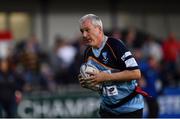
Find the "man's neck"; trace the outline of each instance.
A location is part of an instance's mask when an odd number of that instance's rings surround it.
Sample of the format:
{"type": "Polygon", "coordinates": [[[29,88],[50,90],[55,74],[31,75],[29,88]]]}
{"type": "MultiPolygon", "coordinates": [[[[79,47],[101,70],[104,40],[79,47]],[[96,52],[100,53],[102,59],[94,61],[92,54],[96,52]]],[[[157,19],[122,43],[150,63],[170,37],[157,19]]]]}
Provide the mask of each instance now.
{"type": "Polygon", "coordinates": [[[98,46],[93,48],[98,49],[102,46],[102,45],[105,38],[104,33],[101,38],[99,38],[98,46]]]}

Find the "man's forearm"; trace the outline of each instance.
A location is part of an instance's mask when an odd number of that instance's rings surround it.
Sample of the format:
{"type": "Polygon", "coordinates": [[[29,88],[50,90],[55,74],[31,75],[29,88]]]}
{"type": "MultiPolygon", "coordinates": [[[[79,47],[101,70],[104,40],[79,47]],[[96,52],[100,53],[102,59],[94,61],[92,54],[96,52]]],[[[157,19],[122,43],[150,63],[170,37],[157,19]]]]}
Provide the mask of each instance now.
{"type": "Polygon", "coordinates": [[[136,79],[140,79],[141,77],[141,73],[139,69],[135,69],[137,70],[127,70],[119,72],[117,72],[109,74],[106,76],[107,80],[114,81],[130,81],[136,79]]]}

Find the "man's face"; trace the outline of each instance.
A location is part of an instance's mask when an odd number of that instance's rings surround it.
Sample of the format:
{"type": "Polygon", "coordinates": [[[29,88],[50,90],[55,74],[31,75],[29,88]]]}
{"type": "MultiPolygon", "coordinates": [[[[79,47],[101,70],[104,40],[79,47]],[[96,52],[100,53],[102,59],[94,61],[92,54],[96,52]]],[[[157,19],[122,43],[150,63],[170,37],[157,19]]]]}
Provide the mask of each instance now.
{"type": "Polygon", "coordinates": [[[90,20],[85,20],[82,24],[80,30],[82,34],[83,38],[83,43],[84,41],[85,45],[89,45],[94,47],[98,47],[99,40],[98,42],[98,40],[100,36],[99,36],[101,31],[100,28],[101,27],[95,26],[93,25],[90,20]]]}

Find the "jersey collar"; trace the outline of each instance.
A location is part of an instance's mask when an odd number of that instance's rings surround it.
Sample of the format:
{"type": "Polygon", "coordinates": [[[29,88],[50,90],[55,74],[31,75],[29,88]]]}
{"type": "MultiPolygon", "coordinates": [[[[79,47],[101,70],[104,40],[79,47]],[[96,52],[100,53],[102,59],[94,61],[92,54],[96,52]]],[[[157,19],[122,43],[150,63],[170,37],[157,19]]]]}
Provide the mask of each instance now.
{"type": "Polygon", "coordinates": [[[99,57],[100,54],[102,49],[103,49],[105,45],[108,38],[108,37],[104,35],[103,40],[103,42],[100,48],[96,48],[98,49],[92,47],[93,54],[97,57],[99,57]]]}

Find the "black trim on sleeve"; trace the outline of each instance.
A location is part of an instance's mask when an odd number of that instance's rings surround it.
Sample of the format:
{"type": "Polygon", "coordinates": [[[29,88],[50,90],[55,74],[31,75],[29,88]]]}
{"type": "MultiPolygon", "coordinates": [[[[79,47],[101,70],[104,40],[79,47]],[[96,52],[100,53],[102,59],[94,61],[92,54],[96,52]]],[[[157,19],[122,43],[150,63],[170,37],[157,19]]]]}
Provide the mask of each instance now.
{"type": "Polygon", "coordinates": [[[135,58],[131,55],[127,57],[126,57],[124,61],[125,61],[131,58],[135,58]]]}
{"type": "Polygon", "coordinates": [[[133,70],[138,69],[140,68],[137,66],[133,67],[128,67],[125,69],[129,70],[133,70]]]}

